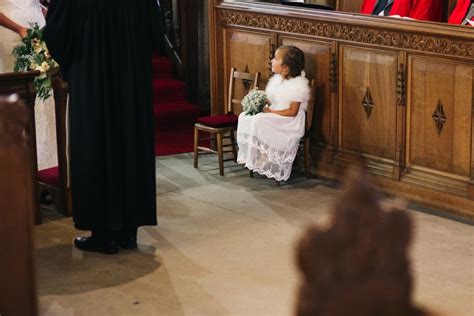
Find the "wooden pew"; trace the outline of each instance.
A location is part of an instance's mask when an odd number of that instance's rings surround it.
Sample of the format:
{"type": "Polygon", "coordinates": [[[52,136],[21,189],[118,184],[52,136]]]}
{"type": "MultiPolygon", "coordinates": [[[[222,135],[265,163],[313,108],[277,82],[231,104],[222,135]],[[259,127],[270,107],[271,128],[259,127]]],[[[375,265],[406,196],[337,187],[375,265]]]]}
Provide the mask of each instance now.
{"type": "MultiPolygon", "coordinates": [[[[68,216],[72,214],[70,191],[67,186],[68,182],[67,175],[68,166],[66,154],[67,147],[66,124],[66,113],[68,89],[59,72],[55,68],[52,75],[52,82],[54,91],[55,109],[55,117],[57,141],[59,186],[53,186],[40,182],[36,190],[38,195],[37,202],[38,206],[35,210],[35,224],[41,224],[41,215],[39,207],[39,197],[44,192],[48,192],[53,197],[53,201],[58,211],[62,214],[68,216]]],[[[0,74],[0,95],[9,95],[16,92],[29,108],[28,112],[31,116],[30,127],[35,132],[34,108],[36,93],[33,84],[33,80],[40,72],[29,72],[27,73],[8,73],[0,74]]],[[[37,165],[36,140],[36,135],[34,132],[34,143],[31,144],[35,149],[32,153],[34,156],[34,163],[31,167],[36,171],[36,181],[38,184],[37,165]]]]}
{"type": "MultiPolygon", "coordinates": [[[[36,74],[23,74],[18,79],[10,78],[20,89],[27,102],[20,102],[17,94],[7,99],[0,97],[0,214],[0,247],[1,251],[0,268],[0,315],[37,315],[37,305],[33,251],[33,216],[38,210],[36,155],[33,107],[34,93],[31,87],[31,82],[36,74]]],[[[1,90],[5,85],[0,85],[1,90]]]]}
{"type": "MultiPolygon", "coordinates": [[[[23,166],[29,170],[24,170],[32,180],[34,185],[31,189],[34,195],[31,206],[30,211],[35,215],[34,219],[36,224],[41,224],[41,215],[39,206],[38,191],[38,174],[36,144],[35,119],[34,111],[36,92],[33,83],[34,78],[39,75],[39,71],[30,71],[32,72],[18,73],[8,73],[0,74],[0,96],[10,95],[14,93],[18,95],[19,99],[23,101],[21,107],[23,108],[22,115],[24,115],[25,123],[27,125],[26,129],[30,138],[28,144],[30,147],[27,152],[29,156],[28,159],[28,165],[23,166]]],[[[0,163],[2,169],[7,167],[8,161],[1,160],[0,163]]],[[[3,177],[4,173],[2,171],[2,176],[0,181],[7,181],[7,183],[14,180],[3,177]]],[[[5,135],[0,135],[2,137],[5,135]]]]}

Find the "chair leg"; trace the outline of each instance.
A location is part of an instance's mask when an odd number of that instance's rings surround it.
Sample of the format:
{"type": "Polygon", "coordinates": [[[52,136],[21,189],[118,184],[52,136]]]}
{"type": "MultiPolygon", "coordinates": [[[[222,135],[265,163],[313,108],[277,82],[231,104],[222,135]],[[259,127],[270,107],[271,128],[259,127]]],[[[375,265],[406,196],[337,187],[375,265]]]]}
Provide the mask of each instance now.
{"type": "Polygon", "coordinates": [[[275,180],[274,181],[274,186],[276,187],[280,187],[281,185],[281,181],[275,180]]]}
{"type": "Polygon", "coordinates": [[[198,166],[198,158],[199,152],[198,154],[199,136],[199,129],[195,127],[194,128],[194,168],[197,168],[198,166]]]}
{"type": "Polygon", "coordinates": [[[234,161],[235,162],[237,162],[237,154],[236,143],[235,138],[234,131],[231,131],[230,133],[230,137],[232,148],[233,155],[234,161]]]}
{"type": "Polygon", "coordinates": [[[254,177],[254,173],[253,170],[249,170],[249,177],[252,178],[254,177]]]}
{"type": "Polygon", "coordinates": [[[222,133],[216,133],[217,139],[217,146],[218,156],[219,168],[219,172],[221,176],[224,176],[223,156],[223,137],[222,133]]]}
{"type": "Polygon", "coordinates": [[[306,137],[304,141],[304,158],[305,170],[305,174],[307,178],[310,178],[310,141],[309,137],[306,137]]]}
{"type": "Polygon", "coordinates": [[[216,152],[217,150],[217,146],[218,148],[217,142],[216,133],[209,133],[210,139],[210,145],[211,149],[215,150],[216,152]]]}

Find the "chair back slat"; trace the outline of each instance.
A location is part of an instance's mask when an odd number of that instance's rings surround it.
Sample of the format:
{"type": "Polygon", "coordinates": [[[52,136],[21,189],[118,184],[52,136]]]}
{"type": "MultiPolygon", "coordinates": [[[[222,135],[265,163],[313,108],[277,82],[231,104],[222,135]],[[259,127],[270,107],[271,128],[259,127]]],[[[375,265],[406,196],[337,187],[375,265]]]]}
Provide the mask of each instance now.
{"type": "Polygon", "coordinates": [[[234,74],[236,70],[235,68],[231,68],[230,75],[229,87],[228,96],[227,108],[227,112],[232,112],[232,104],[234,87],[235,83],[234,78],[234,74]]]}
{"type": "Polygon", "coordinates": [[[255,76],[250,73],[235,71],[234,72],[233,77],[236,79],[248,80],[253,81],[255,76]]]}
{"type": "Polygon", "coordinates": [[[260,77],[260,72],[256,72],[255,74],[244,72],[238,72],[235,68],[231,68],[230,74],[229,85],[227,105],[227,112],[233,112],[233,104],[240,104],[242,100],[234,98],[235,84],[237,78],[243,81],[246,81],[249,85],[252,84],[250,89],[254,89],[258,88],[258,85],[260,77]]]}

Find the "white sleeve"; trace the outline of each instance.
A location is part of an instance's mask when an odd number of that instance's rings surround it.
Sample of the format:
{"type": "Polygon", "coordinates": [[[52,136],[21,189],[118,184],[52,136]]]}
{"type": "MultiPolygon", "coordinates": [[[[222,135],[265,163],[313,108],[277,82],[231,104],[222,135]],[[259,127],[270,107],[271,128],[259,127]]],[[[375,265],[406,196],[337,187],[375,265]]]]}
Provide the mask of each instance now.
{"type": "Polygon", "coordinates": [[[301,102],[306,102],[309,100],[310,92],[310,88],[308,79],[304,77],[300,76],[295,78],[294,78],[291,83],[291,88],[289,92],[292,101],[301,102]]]}

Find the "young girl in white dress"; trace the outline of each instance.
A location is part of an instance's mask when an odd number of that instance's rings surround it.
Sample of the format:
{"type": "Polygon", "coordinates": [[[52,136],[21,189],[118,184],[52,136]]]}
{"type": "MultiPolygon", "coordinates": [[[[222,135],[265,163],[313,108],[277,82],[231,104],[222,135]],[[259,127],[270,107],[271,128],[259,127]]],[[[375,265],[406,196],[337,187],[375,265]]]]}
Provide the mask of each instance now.
{"type": "MultiPolygon", "coordinates": [[[[12,53],[13,48],[19,43],[22,37],[26,36],[27,27],[29,27],[29,23],[37,23],[42,28],[45,24],[45,19],[43,15],[42,8],[38,0],[0,0],[0,73],[13,72],[14,60],[12,53]]],[[[56,138],[54,100],[51,97],[44,102],[37,100],[35,106],[35,116],[38,164],[39,170],[57,166],[57,159],[56,138]]]]}
{"type": "Polygon", "coordinates": [[[243,164],[250,170],[274,179],[278,181],[285,181],[290,177],[292,166],[298,150],[299,142],[305,131],[305,114],[310,94],[309,82],[304,75],[304,54],[299,48],[292,46],[281,46],[276,51],[272,63],[272,71],[275,75],[270,78],[266,90],[269,106],[261,113],[251,116],[241,113],[239,117],[237,133],[237,140],[239,149],[237,161],[243,164]]]}

